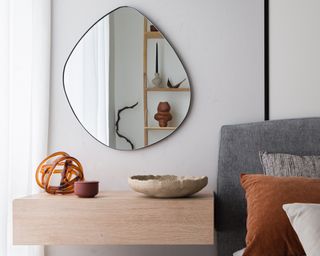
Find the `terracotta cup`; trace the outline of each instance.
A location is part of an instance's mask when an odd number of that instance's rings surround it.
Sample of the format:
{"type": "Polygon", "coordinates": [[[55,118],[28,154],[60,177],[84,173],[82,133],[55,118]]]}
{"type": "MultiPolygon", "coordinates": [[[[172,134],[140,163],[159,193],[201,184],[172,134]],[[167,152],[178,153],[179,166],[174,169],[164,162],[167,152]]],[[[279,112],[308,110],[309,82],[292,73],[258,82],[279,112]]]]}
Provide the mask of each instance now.
{"type": "Polygon", "coordinates": [[[95,197],[98,193],[99,189],[99,182],[97,181],[78,181],[74,183],[74,193],[78,196],[84,198],[91,198],[95,197]]]}

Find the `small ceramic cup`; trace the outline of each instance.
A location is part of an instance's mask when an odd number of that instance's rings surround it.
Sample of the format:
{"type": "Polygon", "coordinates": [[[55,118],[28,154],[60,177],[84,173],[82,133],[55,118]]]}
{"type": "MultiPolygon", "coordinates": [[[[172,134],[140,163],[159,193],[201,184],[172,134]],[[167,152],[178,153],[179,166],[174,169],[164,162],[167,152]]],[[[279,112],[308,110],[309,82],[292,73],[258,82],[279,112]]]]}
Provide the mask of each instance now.
{"type": "Polygon", "coordinates": [[[74,183],[74,193],[78,196],[82,198],[91,198],[95,197],[98,193],[99,189],[99,182],[97,181],[78,181],[74,183]]]}

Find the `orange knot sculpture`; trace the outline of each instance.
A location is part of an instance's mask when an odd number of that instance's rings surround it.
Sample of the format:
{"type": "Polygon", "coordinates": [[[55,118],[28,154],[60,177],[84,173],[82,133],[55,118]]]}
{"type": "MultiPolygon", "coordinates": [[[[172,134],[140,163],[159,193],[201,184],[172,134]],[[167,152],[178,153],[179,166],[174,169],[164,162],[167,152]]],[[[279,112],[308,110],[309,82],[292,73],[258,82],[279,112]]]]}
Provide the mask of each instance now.
{"type": "Polygon", "coordinates": [[[84,180],[83,168],[80,162],[75,158],[70,156],[64,152],[57,152],[50,155],[41,162],[38,167],[36,171],[36,181],[38,185],[48,193],[53,194],[66,194],[74,192],[74,182],[84,180]],[[60,185],[56,186],[52,185],[52,176],[55,174],[60,174],[60,185]]]}

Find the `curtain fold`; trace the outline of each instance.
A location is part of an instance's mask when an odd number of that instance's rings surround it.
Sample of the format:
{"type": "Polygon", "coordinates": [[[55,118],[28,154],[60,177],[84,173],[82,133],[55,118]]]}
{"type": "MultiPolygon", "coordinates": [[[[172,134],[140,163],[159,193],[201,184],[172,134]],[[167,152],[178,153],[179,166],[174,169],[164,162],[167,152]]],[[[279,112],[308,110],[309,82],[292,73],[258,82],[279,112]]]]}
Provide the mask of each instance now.
{"type": "Polygon", "coordinates": [[[34,175],[36,166],[47,154],[49,107],[50,73],[51,0],[0,0],[0,107],[0,160],[1,164],[0,179],[0,256],[43,256],[43,246],[12,246],[12,202],[14,198],[37,192],[34,175]]]}

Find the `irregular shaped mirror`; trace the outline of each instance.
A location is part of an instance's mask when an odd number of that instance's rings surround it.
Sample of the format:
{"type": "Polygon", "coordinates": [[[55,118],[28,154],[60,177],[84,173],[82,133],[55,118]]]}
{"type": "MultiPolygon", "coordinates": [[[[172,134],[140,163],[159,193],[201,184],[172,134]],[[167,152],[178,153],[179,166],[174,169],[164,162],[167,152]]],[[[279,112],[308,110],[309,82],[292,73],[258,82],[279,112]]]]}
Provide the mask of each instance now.
{"type": "Polygon", "coordinates": [[[174,50],[158,29],[145,17],[136,10],[129,7],[120,7],[100,19],[83,35],[70,54],[66,62],[63,73],[64,89],[70,105],[75,115],[86,131],[103,144],[115,149],[130,150],[142,148],[155,143],[170,135],[181,125],[189,110],[191,95],[189,80],[186,71],[174,50]]]}

